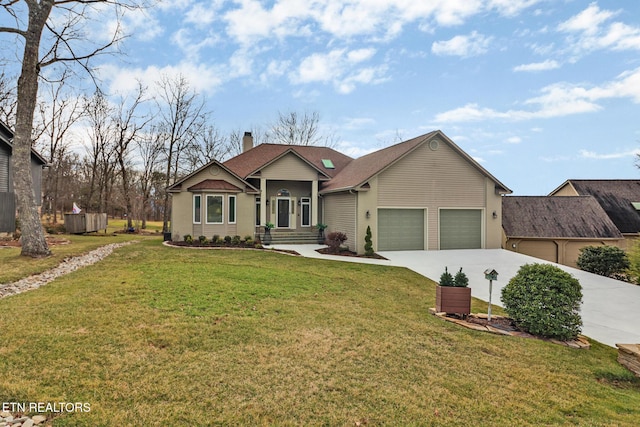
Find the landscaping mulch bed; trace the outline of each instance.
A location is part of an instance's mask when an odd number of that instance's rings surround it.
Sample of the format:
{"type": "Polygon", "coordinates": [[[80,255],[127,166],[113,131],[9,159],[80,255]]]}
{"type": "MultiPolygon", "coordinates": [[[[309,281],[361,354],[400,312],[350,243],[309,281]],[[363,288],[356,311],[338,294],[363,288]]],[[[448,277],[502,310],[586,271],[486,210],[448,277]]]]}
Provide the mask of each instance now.
{"type": "Polygon", "coordinates": [[[297,256],[301,256],[298,252],[291,250],[277,249],[260,246],[256,247],[255,243],[253,244],[246,244],[242,242],[236,245],[230,244],[213,244],[209,243],[203,244],[199,242],[188,243],[181,241],[166,241],[162,243],[167,246],[195,249],[234,249],[257,250],[275,252],[288,254],[297,256]]]}
{"type": "Polygon", "coordinates": [[[370,258],[373,259],[387,260],[386,258],[376,253],[372,256],[359,255],[355,252],[344,249],[339,251],[339,253],[335,253],[331,252],[330,248],[326,247],[322,248],[316,250],[316,252],[327,255],[332,255],[352,257],[370,258]]]}
{"type": "Polygon", "coordinates": [[[563,341],[536,336],[521,330],[516,326],[514,321],[508,317],[496,315],[491,315],[491,321],[488,320],[488,315],[484,313],[470,314],[465,317],[450,313],[437,312],[432,307],[429,311],[433,314],[445,320],[474,330],[502,335],[514,336],[525,338],[534,338],[578,349],[590,349],[590,344],[585,336],[579,335],[575,340],[563,341]]]}
{"type": "MultiPolygon", "coordinates": [[[[56,236],[46,236],[46,241],[49,246],[64,245],[71,243],[68,239],[56,236]]],[[[0,247],[21,247],[21,243],[19,239],[2,239],[0,242],[0,247]]]]}

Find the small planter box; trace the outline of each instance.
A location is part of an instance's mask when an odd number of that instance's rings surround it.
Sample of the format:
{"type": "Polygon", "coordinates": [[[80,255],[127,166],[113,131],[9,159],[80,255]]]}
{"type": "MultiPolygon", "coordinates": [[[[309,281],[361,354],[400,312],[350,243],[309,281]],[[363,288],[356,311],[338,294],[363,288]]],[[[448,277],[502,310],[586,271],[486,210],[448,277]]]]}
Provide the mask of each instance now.
{"type": "Polygon", "coordinates": [[[640,344],[615,344],[618,348],[618,362],[630,370],[638,377],[640,377],[640,344]]]}
{"type": "Polygon", "coordinates": [[[471,288],[467,287],[436,286],[436,311],[439,312],[453,313],[467,315],[471,313],[471,288]]]}

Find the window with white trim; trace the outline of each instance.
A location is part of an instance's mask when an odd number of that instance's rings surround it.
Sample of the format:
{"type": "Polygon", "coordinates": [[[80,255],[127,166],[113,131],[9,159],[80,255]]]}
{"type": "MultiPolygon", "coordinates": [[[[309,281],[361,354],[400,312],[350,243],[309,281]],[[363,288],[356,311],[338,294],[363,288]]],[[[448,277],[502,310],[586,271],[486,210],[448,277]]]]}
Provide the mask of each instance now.
{"type": "Polygon", "coordinates": [[[228,198],[228,223],[231,224],[235,224],[236,222],[236,196],[234,195],[229,195],[228,198]]]}
{"type": "Polygon", "coordinates": [[[221,195],[206,195],[206,224],[224,224],[224,197],[221,195]]]}
{"type": "Polygon", "coordinates": [[[201,224],[202,219],[201,216],[201,195],[196,193],[193,197],[193,223],[196,224],[201,224]]]}

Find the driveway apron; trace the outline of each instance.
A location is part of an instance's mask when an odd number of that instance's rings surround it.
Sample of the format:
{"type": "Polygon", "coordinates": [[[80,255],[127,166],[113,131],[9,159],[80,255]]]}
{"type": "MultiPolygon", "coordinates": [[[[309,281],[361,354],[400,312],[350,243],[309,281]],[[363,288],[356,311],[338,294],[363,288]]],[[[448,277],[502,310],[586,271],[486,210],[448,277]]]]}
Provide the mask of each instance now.
{"type": "MultiPolygon", "coordinates": [[[[616,343],[640,343],[640,286],[634,285],[600,276],[562,265],[554,264],[577,278],[582,286],[583,298],[581,313],[583,324],[583,334],[602,343],[614,347],[616,343]]],[[[521,265],[535,263],[552,263],[536,258],[501,249],[490,249],[486,250],[460,250],[380,252],[392,265],[406,267],[437,282],[446,266],[453,275],[461,266],[468,277],[473,296],[485,301],[489,301],[489,283],[484,276],[484,271],[489,268],[494,269],[498,272],[498,280],[493,282],[492,303],[501,306],[501,290],[517,272],[521,265]]]]}

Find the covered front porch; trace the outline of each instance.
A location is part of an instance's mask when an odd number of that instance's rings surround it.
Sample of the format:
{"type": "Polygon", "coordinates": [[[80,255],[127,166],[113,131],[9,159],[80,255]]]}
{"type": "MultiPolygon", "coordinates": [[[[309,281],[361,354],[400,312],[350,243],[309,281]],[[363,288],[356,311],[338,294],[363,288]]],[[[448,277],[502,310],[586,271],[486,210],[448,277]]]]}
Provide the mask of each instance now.
{"type": "Polygon", "coordinates": [[[256,196],[256,228],[264,227],[268,222],[273,224],[273,232],[287,232],[310,233],[315,231],[314,227],[321,219],[321,200],[318,195],[318,181],[301,181],[269,180],[262,178],[259,185],[260,195],[256,196]]]}

